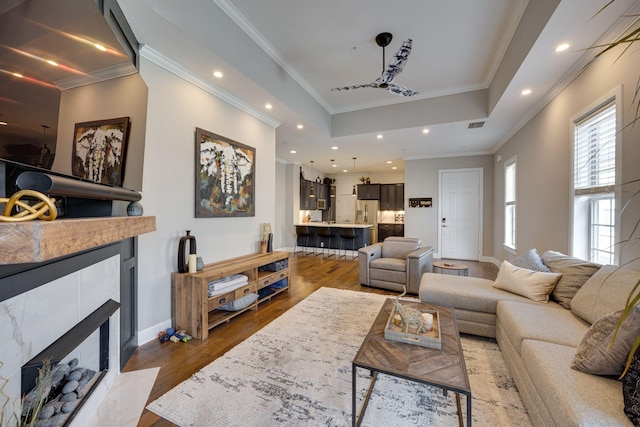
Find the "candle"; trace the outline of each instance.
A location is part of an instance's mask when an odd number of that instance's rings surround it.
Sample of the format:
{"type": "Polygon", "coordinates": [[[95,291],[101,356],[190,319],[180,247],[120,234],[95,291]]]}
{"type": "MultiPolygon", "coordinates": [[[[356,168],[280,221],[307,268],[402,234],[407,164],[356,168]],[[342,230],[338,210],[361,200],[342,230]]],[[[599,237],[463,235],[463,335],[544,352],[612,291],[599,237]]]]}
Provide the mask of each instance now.
{"type": "Polygon", "coordinates": [[[425,329],[429,331],[433,329],[433,315],[430,313],[422,313],[423,323],[425,329]]]}
{"type": "Polygon", "coordinates": [[[191,273],[195,273],[197,270],[197,258],[196,254],[189,254],[188,263],[188,272],[191,273]]]}

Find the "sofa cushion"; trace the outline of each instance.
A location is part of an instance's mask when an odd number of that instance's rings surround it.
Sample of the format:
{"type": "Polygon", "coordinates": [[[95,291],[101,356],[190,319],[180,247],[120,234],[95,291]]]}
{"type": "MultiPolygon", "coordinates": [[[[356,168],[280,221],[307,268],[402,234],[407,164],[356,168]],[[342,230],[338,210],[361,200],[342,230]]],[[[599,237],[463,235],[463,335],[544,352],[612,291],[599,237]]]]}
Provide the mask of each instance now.
{"type": "MultiPolygon", "coordinates": [[[[551,301],[547,304],[524,303],[512,301],[499,301],[497,307],[497,313],[498,319],[506,335],[517,351],[521,351],[521,342],[529,338],[573,347],[577,347],[587,330],[589,325],[576,316],[570,311],[551,301]]],[[[569,369],[569,363],[565,368],[569,369]]]]}
{"type": "Polygon", "coordinates": [[[560,277],[560,274],[554,273],[539,272],[514,266],[507,261],[503,261],[496,279],[493,285],[494,287],[526,297],[534,301],[546,303],[549,299],[549,295],[560,277]]]}
{"type": "Polygon", "coordinates": [[[571,362],[575,349],[571,347],[534,340],[525,340],[522,344],[521,354],[523,363],[537,392],[550,408],[553,419],[548,421],[548,425],[569,426],[632,426],[623,411],[623,403],[621,385],[620,381],[600,376],[590,375],[567,368],[571,362]]]}
{"type": "Polygon", "coordinates": [[[622,315],[622,310],[605,315],[593,323],[583,338],[576,351],[571,367],[582,372],[599,375],[612,375],[619,376],[623,371],[628,355],[635,340],[640,334],[640,309],[636,308],[629,315],[618,332],[617,336],[613,339],[616,329],[622,315]]]}
{"type": "Polygon", "coordinates": [[[551,272],[551,270],[544,264],[542,259],[535,248],[533,248],[516,258],[509,260],[509,263],[517,267],[525,268],[530,270],[542,272],[551,272]]]}
{"type": "Polygon", "coordinates": [[[561,273],[562,275],[552,293],[552,298],[565,308],[569,309],[571,300],[583,284],[595,273],[600,269],[601,265],[580,259],[565,255],[559,252],[551,251],[546,251],[542,257],[543,261],[550,269],[553,273],[561,273]]]}
{"type": "Polygon", "coordinates": [[[459,309],[495,314],[498,301],[505,300],[528,302],[534,303],[524,297],[492,287],[493,281],[482,278],[431,273],[426,273],[421,277],[419,295],[422,302],[451,307],[459,309]]]}
{"type": "Polygon", "coordinates": [[[625,305],[627,298],[632,291],[634,286],[640,279],[640,272],[625,270],[613,265],[607,265],[599,269],[580,289],[571,301],[571,310],[578,316],[590,323],[594,323],[599,318],[609,313],[623,309],[625,305]]]}
{"type": "Polygon", "coordinates": [[[382,258],[394,258],[405,259],[408,254],[413,251],[420,247],[420,240],[414,239],[402,239],[404,240],[396,239],[390,239],[388,238],[383,241],[382,248],[382,258]]]}
{"type": "Polygon", "coordinates": [[[379,269],[406,272],[406,259],[390,258],[378,258],[370,262],[370,269],[379,269]]]}

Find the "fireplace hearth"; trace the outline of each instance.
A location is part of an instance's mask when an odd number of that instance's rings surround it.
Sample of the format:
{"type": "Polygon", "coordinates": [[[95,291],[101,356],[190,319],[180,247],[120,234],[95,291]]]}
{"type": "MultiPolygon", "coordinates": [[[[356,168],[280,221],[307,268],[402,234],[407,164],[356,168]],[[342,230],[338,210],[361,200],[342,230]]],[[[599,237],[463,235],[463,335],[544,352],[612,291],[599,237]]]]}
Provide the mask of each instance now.
{"type": "Polygon", "coordinates": [[[22,416],[23,420],[31,418],[31,409],[37,402],[36,381],[44,364],[49,363],[51,375],[47,377],[46,388],[51,390],[45,400],[44,405],[39,412],[40,418],[56,420],[52,425],[61,426],[69,425],[88,398],[109,370],[109,319],[119,308],[120,304],[110,299],[36,356],[22,366],[22,375],[21,386],[24,399],[22,416]]]}

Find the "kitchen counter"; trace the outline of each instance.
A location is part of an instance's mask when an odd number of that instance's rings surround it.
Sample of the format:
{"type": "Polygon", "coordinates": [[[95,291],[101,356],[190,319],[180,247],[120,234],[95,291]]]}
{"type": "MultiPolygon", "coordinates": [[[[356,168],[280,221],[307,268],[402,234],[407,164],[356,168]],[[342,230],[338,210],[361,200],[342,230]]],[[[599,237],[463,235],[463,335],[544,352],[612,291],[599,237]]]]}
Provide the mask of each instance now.
{"type": "Polygon", "coordinates": [[[371,232],[372,224],[338,223],[333,224],[318,222],[311,222],[309,223],[299,223],[294,226],[308,226],[311,234],[308,239],[305,237],[298,237],[297,246],[318,247],[317,230],[321,228],[330,228],[332,236],[330,244],[325,238],[326,246],[330,249],[339,249],[341,245],[342,241],[340,236],[341,230],[349,228],[354,229],[356,235],[355,242],[351,241],[345,241],[343,248],[351,249],[353,243],[355,249],[369,245],[371,241],[371,232]]]}
{"type": "Polygon", "coordinates": [[[311,222],[307,223],[303,223],[295,224],[297,226],[323,227],[348,228],[359,228],[363,229],[366,228],[370,228],[374,225],[370,224],[366,224],[344,223],[335,223],[329,224],[331,223],[315,222],[311,222]]]}

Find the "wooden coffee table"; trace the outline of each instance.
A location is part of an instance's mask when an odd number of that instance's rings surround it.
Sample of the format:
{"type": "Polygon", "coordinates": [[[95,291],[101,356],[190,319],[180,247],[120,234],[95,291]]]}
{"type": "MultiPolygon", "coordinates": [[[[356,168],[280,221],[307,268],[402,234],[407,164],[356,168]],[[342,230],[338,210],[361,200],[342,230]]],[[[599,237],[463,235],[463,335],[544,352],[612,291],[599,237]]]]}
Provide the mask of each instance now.
{"type": "Polygon", "coordinates": [[[359,426],[364,416],[370,396],[379,373],[385,374],[442,388],[445,394],[449,391],[455,391],[460,425],[463,426],[463,418],[460,400],[460,394],[466,395],[467,426],[471,426],[471,390],[454,313],[451,308],[436,306],[415,302],[401,302],[410,306],[438,310],[442,345],[440,350],[409,344],[386,340],[384,336],[384,329],[394,305],[392,299],[387,299],[362,344],[352,363],[352,426],[359,426]],[[356,401],[357,390],[357,367],[371,370],[372,377],[358,416],[356,401]]]}

